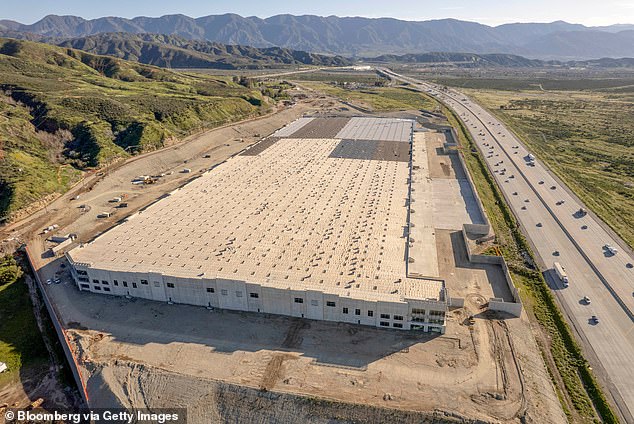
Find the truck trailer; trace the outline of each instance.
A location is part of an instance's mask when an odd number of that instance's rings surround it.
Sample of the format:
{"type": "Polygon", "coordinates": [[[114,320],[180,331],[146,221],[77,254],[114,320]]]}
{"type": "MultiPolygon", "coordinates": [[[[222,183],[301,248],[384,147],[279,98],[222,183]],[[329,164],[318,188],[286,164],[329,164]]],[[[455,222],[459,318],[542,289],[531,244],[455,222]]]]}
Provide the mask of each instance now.
{"type": "Polygon", "coordinates": [[[569,283],[568,277],[564,267],[558,262],[555,262],[553,267],[558,277],[562,282],[564,286],[564,287],[568,287],[569,283]]]}

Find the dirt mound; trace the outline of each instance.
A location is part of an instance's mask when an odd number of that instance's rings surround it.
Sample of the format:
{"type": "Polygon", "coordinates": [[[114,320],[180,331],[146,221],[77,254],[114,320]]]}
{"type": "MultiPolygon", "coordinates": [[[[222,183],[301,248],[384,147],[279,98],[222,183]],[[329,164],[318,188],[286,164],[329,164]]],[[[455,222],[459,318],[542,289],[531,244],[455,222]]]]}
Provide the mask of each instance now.
{"type": "Polygon", "coordinates": [[[279,424],[305,423],[326,424],[337,424],[367,422],[430,423],[486,423],[479,420],[471,420],[456,414],[439,411],[427,413],[382,408],[279,393],[219,382],[207,379],[189,377],[133,363],[118,361],[111,365],[101,366],[94,370],[88,384],[89,395],[94,407],[111,407],[115,405],[123,407],[152,408],[168,407],[173,408],[187,408],[188,423],[231,422],[245,422],[279,424]]]}

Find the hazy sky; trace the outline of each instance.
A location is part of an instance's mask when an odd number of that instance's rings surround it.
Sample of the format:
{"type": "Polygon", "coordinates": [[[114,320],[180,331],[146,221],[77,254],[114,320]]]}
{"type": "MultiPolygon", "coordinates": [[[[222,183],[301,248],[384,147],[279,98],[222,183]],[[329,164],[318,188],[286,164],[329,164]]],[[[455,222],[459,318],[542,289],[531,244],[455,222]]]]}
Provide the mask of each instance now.
{"type": "Polygon", "coordinates": [[[411,20],[450,18],[475,21],[491,25],[512,22],[548,22],[559,20],[588,25],[608,25],[618,23],[634,23],[634,0],[457,0],[345,0],[294,0],[217,0],[213,1],[195,0],[184,1],[162,0],[0,0],[0,19],[11,19],[26,23],[33,23],[48,14],[68,14],[91,18],[106,16],[134,17],[139,16],[157,16],[180,13],[194,17],[231,12],[246,16],[266,17],[282,13],[349,16],[388,17],[411,20]]]}

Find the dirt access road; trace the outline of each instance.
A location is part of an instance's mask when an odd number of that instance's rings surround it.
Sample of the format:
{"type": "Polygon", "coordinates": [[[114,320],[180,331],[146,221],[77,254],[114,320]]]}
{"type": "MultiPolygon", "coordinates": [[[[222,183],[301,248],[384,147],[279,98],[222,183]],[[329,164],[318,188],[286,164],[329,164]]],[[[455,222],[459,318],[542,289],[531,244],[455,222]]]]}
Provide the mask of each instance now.
{"type": "Polygon", "coordinates": [[[43,253],[49,245],[44,240],[53,234],[40,234],[48,225],[59,224],[59,234],[77,233],[80,241],[85,241],[168,192],[185,183],[200,172],[213,167],[289,122],[306,113],[328,110],[336,105],[333,101],[317,97],[313,94],[301,91],[296,94],[306,94],[307,98],[296,102],[293,106],[277,110],[271,114],[210,130],[163,149],[134,157],[102,171],[103,175],[91,174],[69,191],[25,219],[0,227],[0,235],[2,239],[29,243],[34,252],[39,251],[43,253]],[[130,182],[139,175],[155,175],[170,174],[158,179],[157,183],[150,185],[135,185],[130,182]],[[126,197],[127,208],[115,208],[116,204],[108,201],[122,195],[126,197]],[[97,219],[100,212],[111,212],[112,216],[107,219],[97,219]],[[186,168],[192,171],[188,173],[182,172],[186,168]],[[73,200],[77,195],[79,200],[73,200]]]}

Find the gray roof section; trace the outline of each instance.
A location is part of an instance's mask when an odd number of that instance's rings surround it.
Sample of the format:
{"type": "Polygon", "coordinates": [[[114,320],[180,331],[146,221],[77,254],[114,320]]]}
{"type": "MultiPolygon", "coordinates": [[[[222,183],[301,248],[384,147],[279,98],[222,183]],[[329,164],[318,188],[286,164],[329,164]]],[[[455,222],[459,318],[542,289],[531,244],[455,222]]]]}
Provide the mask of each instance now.
{"type": "Polygon", "coordinates": [[[342,139],[363,140],[394,141],[408,143],[413,129],[413,120],[406,120],[390,118],[365,118],[357,117],[351,119],[345,127],[339,132],[335,138],[342,139]]]}

